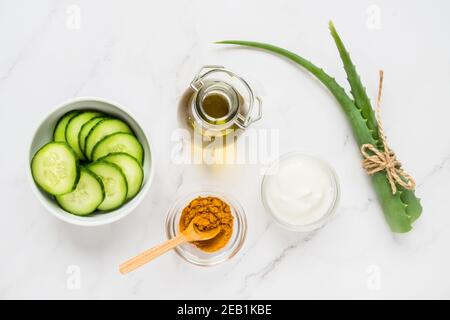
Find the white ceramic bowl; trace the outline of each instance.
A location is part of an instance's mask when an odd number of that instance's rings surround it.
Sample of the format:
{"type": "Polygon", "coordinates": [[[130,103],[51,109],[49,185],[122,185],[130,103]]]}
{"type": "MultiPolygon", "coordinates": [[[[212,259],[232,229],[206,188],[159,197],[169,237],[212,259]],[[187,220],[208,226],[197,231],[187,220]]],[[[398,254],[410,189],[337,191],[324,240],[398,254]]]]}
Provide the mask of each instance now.
{"type": "Polygon", "coordinates": [[[150,187],[153,178],[154,166],[150,143],[149,142],[144,131],[137,121],[120,105],[103,99],[90,97],[85,97],[72,100],[61,105],[51,112],[41,121],[34,134],[30,146],[28,158],[28,163],[30,163],[33,156],[38,149],[45,144],[51,141],[55,125],[60,117],[69,111],[89,109],[97,110],[124,120],[132,129],[144,148],[144,161],[143,165],[144,175],[144,179],[142,187],[140,191],[134,198],[117,209],[107,213],[96,213],[86,217],[73,215],[60,208],[52,196],[39,189],[33,179],[31,173],[30,166],[28,166],[27,173],[31,187],[39,200],[49,212],[58,218],[64,221],[75,225],[86,226],[96,226],[108,224],[119,220],[126,216],[137,207],[144,197],[150,187]]]}

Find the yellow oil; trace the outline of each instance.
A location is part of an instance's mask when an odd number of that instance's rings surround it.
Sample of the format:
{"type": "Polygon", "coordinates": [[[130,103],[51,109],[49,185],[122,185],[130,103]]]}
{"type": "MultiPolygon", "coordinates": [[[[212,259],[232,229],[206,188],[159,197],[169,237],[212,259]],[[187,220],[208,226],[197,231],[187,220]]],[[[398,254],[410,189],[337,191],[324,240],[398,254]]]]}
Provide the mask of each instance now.
{"type": "Polygon", "coordinates": [[[229,112],[229,104],[226,98],[219,94],[212,94],[207,96],[206,96],[202,102],[202,106],[205,113],[211,117],[217,119],[219,119],[225,117],[229,112]]]}

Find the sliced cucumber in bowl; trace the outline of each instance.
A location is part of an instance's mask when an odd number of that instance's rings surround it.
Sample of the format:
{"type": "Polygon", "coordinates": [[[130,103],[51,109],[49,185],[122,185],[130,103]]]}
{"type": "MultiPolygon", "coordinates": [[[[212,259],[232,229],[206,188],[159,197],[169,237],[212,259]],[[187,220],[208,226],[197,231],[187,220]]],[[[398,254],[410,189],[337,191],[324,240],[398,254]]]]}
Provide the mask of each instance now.
{"type": "Polygon", "coordinates": [[[127,182],[125,176],[119,166],[105,161],[97,161],[88,165],[87,168],[90,170],[100,178],[103,184],[105,192],[105,198],[101,204],[99,205],[97,209],[103,211],[109,211],[115,209],[119,207],[126,201],[127,197],[128,189],[127,182]]]}
{"type": "Polygon", "coordinates": [[[75,224],[97,225],[98,221],[104,221],[103,214],[112,214],[111,220],[116,216],[128,211],[126,207],[124,211],[116,210],[138,194],[143,186],[144,176],[142,161],[144,154],[142,146],[135,136],[133,130],[137,130],[139,137],[144,136],[142,130],[129,115],[120,110],[104,108],[95,101],[88,101],[84,103],[74,103],[72,110],[64,106],[65,112],[56,109],[38,128],[31,145],[30,164],[30,177],[41,192],[37,192],[38,197],[42,200],[48,209],[66,221],[75,221],[75,224]],[[52,131],[47,126],[55,123],[55,118],[61,115],[52,131]],[[92,157],[95,148],[97,150],[95,161],[92,157]],[[53,141],[42,146],[46,141],[42,138],[53,141]],[[70,214],[78,216],[70,218],[70,214]],[[113,117],[118,114],[120,119],[113,117]],[[60,211],[66,211],[66,216],[60,211]],[[126,122],[122,119],[126,119],[131,122],[126,122]],[[44,192],[51,196],[45,196],[44,192]],[[124,151],[118,153],[114,151],[124,151]]]}
{"type": "Polygon", "coordinates": [[[82,126],[78,135],[79,145],[80,150],[85,154],[85,142],[86,138],[90,132],[91,130],[96,124],[105,119],[105,117],[99,116],[100,117],[95,117],[91,119],[82,126]]]}
{"type": "Polygon", "coordinates": [[[85,156],[80,148],[79,139],[79,134],[81,129],[83,125],[93,118],[101,115],[101,112],[91,111],[85,111],[87,112],[82,112],[71,118],[68,123],[65,130],[65,138],[67,142],[74,151],[80,160],[84,160],[85,156]]]}
{"type": "Polygon", "coordinates": [[[126,153],[133,157],[142,165],[144,156],[144,151],[142,146],[135,136],[131,134],[127,133],[123,133],[115,133],[107,136],[99,142],[96,145],[92,153],[92,159],[95,161],[109,154],[119,152],[126,153]]]}
{"type": "Polygon", "coordinates": [[[104,119],[95,125],[90,131],[86,139],[85,144],[85,154],[89,160],[92,160],[92,153],[95,146],[100,141],[105,137],[114,133],[122,132],[127,133],[132,133],[132,131],[128,125],[121,120],[117,119],[104,119]]]}
{"type": "Polygon", "coordinates": [[[112,153],[100,159],[100,161],[104,161],[109,162],[115,164],[120,167],[125,176],[127,183],[128,188],[127,199],[128,200],[134,197],[138,193],[141,188],[143,182],[144,176],[143,169],[137,160],[133,157],[128,154],[124,153],[112,153]]]}
{"type": "Polygon", "coordinates": [[[105,192],[103,184],[100,178],[92,172],[86,168],[82,167],[80,169],[80,178],[74,191],[63,195],[56,196],[55,198],[59,205],[65,210],[76,215],[85,216],[94,212],[105,199],[105,192]]]}
{"type": "Polygon", "coordinates": [[[31,171],[34,180],[38,186],[50,194],[55,195],[60,195],[68,193],[74,190],[79,179],[79,171],[77,158],[70,146],[63,142],[49,142],[38,150],[32,159],[31,164],[31,171]]]}
{"type": "Polygon", "coordinates": [[[65,135],[66,126],[71,119],[76,116],[80,113],[78,110],[74,110],[68,112],[61,117],[58,121],[54,129],[53,134],[53,141],[60,142],[66,142],[65,135]]]}

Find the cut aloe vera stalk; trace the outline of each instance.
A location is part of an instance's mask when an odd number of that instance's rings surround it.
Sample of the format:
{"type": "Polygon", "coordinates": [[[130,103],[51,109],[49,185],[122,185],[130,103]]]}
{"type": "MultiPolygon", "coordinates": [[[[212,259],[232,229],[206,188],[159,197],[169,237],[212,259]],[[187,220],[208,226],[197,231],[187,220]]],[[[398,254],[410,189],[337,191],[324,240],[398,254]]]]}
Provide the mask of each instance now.
{"type": "MultiPolygon", "coordinates": [[[[334,96],[347,116],[357,142],[359,146],[366,144],[371,144],[381,149],[376,120],[369,100],[350,57],[333,25],[330,21],[330,30],[337,47],[343,63],[351,89],[352,98],[345,92],[344,88],[339,85],[334,78],[329,75],[325,71],[301,56],[282,48],[269,44],[251,41],[231,40],[223,41],[217,43],[241,45],[266,50],[284,57],[292,61],[305,69],[316,77],[334,96]]],[[[385,172],[380,172],[373,175],[371,179],[386,220],[392,232],[401,233],[409,232],[412,228],[412,223],[418,219],[422,212],[422,207],[413,190],[407,190],[399,186],[397,193],[393,195],[387,178],[385,172]]]]}

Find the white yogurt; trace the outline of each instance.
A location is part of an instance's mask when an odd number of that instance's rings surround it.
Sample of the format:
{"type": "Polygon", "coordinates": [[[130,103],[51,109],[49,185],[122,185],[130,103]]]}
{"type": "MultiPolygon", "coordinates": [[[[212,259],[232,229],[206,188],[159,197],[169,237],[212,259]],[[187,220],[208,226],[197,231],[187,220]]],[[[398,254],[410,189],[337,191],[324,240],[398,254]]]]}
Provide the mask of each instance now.
{"type": "Polygon", "coordinates": [[[264,204],[268,210],[272,213],[275,219],[285,226],[292,229],[302,231],[308,231],[320,227],[326,219],[334,210],[338,197],[338,186],[336,177],[333,170],[324,162],[314,157],[308,155],[297,153],[293,153],[286,156],[275,162],[265,175],[262,188],[262,193],[264,204]]]}

